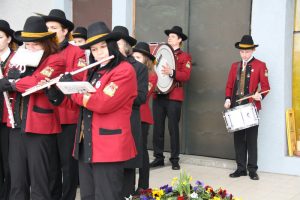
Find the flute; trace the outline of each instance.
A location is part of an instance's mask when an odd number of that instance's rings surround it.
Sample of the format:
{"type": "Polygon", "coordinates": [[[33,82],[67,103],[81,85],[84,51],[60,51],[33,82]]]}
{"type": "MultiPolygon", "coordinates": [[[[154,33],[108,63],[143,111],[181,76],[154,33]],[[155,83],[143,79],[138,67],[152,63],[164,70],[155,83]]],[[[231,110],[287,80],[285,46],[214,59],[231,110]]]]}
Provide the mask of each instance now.
{"type": "MultiPolygon", "coordinates": [[[[55,84],[59,82],[59,79],[65,74],[60,74],[59,76],[50,80],[43,84],[34,86],[28,89],[24,92],[22,94],[23,97],[38,91],[48,87],[55,84]]],[[[70,72],[71,75],[74,75],[82,72],[98,65],[109,60],[113,59],[115,57],[112,55],[108,57],[96,62],[89,65],[81,68],[77,70],[70,72]]]]}
{"type": "MultiPolygon", "coordinates": [[[[8,116],[10,121],[10,125],[11,123],[12,128],[15,128],[15,122],[14,118],[11,104],[8,96],[8,92],[4,91],[3,90],[4,101],[5,101],[8,112],[8,116]]],[[[1,68],[0,71],[0,79],[4,78],[3,73],[1,68]]]]}

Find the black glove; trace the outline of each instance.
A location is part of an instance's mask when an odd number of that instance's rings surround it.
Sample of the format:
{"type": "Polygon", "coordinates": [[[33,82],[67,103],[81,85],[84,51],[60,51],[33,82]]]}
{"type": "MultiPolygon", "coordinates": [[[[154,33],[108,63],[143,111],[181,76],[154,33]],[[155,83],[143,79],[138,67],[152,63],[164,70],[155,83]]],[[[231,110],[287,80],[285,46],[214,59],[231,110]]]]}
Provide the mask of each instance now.
{"type": "Polygon", "coordinates": [[[7,79],[8,77],[8,79],[12,79],[16,80],[20,78],[21,77],[21,73],[19,69],[15,68],[11,68],[8,73],[7,79]]]}
{"type": "Polygon", "coordinates": [[[0,79],[0,91],[14,91],[14,90],[11,83],[9,82],[7,78],[4,78],[0,79]]]}
{"type": "Polygon", "coordinates": [[[48,89],[48,88],[45,89],[45,93],[48,98],[48,99],[53,105],[57,106],[61,104],[64,98],[64,95],[57,87],[53,86],[48,89]]]}
{"type": "Polygon", "coordinates": [[[67,73],[63,75],[59,80],[59,82],[73,82],[74,81],[71,74],[69,73],[67,73]]]}

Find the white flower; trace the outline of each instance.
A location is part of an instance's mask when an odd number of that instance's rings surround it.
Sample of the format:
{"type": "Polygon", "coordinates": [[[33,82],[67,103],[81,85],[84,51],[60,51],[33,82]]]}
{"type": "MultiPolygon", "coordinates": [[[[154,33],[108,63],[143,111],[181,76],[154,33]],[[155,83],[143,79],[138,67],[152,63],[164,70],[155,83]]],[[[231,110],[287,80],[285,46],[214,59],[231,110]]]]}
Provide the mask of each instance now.
{"type": "Polygon", "coordinates": [[[198,198],[198,194],[194,192],[190,195],[191,198],[196,199],[198,198]]]}

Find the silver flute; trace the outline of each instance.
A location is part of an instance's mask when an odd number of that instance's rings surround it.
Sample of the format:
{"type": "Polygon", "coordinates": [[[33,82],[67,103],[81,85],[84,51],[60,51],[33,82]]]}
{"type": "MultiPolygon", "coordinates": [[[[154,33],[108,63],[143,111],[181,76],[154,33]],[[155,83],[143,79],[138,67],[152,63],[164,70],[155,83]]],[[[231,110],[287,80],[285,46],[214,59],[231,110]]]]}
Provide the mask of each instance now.
{"type": "MultiPolygon", "coordinates": [[[[46,88],[52,85],[54,85],[59,82],[59,79],[65,74],[62,74],[58,76],[57,77],[50,80],[45,83],[41,84],[39,84],[28,89],[24,92],[22,94],[23,97],[38,91],[42,89],[46,88]]],[[[89,69],[98,65],[109,60],[113,59],[115,57],[112,55],[108,57],[96,62],[89,65],[81,68],[77,70],[70,72],[68,72],[72,75],[74,75],[89,69]]]]}
{"type": "MultiPolygon", "coordinates": [[[[9,99],[9,96],[7,91],[3,91],[3,94],[6,105],[8,111],[8,115],[12,128],[15,128],[15,122],[13,113],[11,103],[9,99]]],[[[0,79],[4,78],[3,73],[1,67],[0,70],[0,79]]]]}

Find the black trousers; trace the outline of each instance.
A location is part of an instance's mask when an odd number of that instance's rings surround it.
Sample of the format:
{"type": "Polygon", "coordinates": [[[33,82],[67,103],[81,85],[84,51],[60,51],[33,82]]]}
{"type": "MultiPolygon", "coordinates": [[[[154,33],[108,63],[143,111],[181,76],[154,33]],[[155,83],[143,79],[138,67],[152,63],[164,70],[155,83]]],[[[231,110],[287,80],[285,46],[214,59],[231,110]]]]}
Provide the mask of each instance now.
{"type": "Polygon", "coordinates": [[[147,189],[149,188],[149,175],[150,171],[149,162],[149,156],[147,146],[147,140],[149,128],[149,124],[147,123],[142,122],[142,130],[143,140],[142,144],[143,150],[143,164],[142,168],[139,168],[139,173],[138,188],[147,189]]]}
{"type": "Polygon", "coordinates": [[[154,118],[153,139],[153,144],[154,156],[158,159],[164,159],[163,153],[164,149],[164,140],[165,120],[168,116],[168,128],[170,136],[171,142],[171,155],[170,162],[178,162],[179,160],[180,147],[179,140],[179,123],[181,114],[181,110],[182,102],[180,101],[169,100],[169,99],[165,97],[161,97],[159,96],[153,100],[153,114],[154,118]]]}
{"type": "Polygon", "coordinates": [[[254,126],[249,128],[248,128],[234,133],[234,144],[236,156],[237,169],[240,171],[246,171],[246,167],[247,168],[249,172],[256,172],[258,168],[257,163],[257,146],[258,130],[258,126],[254,126]],[[248,156],[248,163],[247,160],[247,154],[248,156]]]}
{"type": "Polygon", "coordinates": [[[122,197],[123,175],[124,174],[123,167],[123,162],[109,163],[85,163],[79,160],[79,170],[80,188],[81,200],[118,200],[125,199],[122,197]]]}
{"type": "Polygon", "coordinates": [[[62,132],[57,135],[57,146],[58,152],[59,164],[57,169],[53,168],[53,173],[56,173],[56,177],[54,181],[51,185],[52,185],[52,193],[53,199],[70,200],[75,200],[76,196],[76,192],[78,183],[78,161],[73,158],[72,154],[73,150],[76,131],[76,124],[63,124],[62,127],[62,132]]]}
{"type": "Polygon", "coordinates": [[[9,199],[10,187],[10,174],[8,158],[9,148],[9,136],[10,128],[7,127],[5,123],[0,123],[0,200],[7,200],[9,199]]]}
{"type": "Polygon", "coordinates": [[[21,133],[19,129],[11,129],[9,140],[9,162],[11,174],[11,185],[10,200],[52,200],[49,187],[50,181],[49,174],[51,174],[51,163],[57,162],[56,155],[57,155],[56,142],[56,135],[48,135],[25,133],[21,133]]]}
{"type": "Polygon", "coordinates": [[[122,197],[129,197],[129,196],[134,194],[135,190],[136,174],[136,169],[134,168],[124,168],[123,184],[122,193],[122,197]]]}

